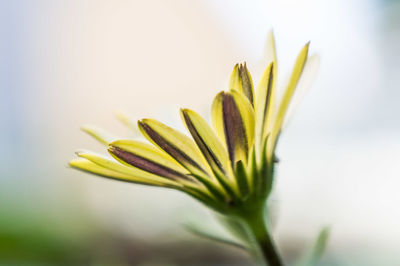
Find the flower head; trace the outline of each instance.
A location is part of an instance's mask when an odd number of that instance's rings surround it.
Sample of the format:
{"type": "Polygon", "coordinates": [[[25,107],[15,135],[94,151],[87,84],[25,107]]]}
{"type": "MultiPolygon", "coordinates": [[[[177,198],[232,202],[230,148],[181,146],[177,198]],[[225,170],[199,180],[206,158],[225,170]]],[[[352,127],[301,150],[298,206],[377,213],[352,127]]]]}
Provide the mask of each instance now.
{"type": "Polygon", "coordinates": [[[308,57],[308,42],[300,51],[281,100],[276,99],[276,84],[277,64],[274,39],[271,32],[268,43],[271,54],[271,61],[265,70],[255,92],[252,78],[245,63],[236,65],[231,75],[228,90],[218,93],[213,101],[211,113],[212,127],[195,111],[188,109],[181,109],[180,113],[190,137],[154,119],[143,119],[138,122],[138,127],[148,142],[129,139],[114,139],[105,132],[94,127],[86,127],[83,129],[108,147],[108,151],[115,160],[86,151],[77,152],[78,158],[69,162],[72,167],[105,177],[136,183],[171,188],[185,192],[218,212],[227,214],[262,206],[271,191],[273,180],[274,166],[276,162],[275,149],[290,102],[301,77],[305,70],[308,57]]]}

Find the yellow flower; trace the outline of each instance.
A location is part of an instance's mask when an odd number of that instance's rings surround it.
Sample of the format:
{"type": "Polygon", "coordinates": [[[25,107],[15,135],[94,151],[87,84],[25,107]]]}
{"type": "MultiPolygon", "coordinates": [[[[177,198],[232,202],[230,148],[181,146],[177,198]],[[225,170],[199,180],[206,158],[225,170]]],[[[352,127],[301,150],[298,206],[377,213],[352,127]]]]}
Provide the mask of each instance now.
{"type": "Polygon", "coordinates": [[[276,99],[276,84],[277,64],[274,38],[271,31],[268,43],[272,58],[259,83],[255,95],[252,78],[245,64],[236,65],[231,74],[228,91],[218,93],[213,101],[211,113],[212,127],[195,111],[188,109],[181,109],[181,118],[192,138],[154,119],[143,119],[138,122],[138,127],[149,143],[135,140],[113,139],[101,130],[91,127],[83,129],[108,147],[108,151],[116,160],[109,159],[91,152],[81,151],[76,153],[80,158],[71,161],[70,165],[75,168],[109,178],[136,183],[171,188],[185,192],[218,212],[236,217],[255,216],[259,219],[273,185],[276,146],[288,108],[296,87],[305,68],[308,57],[309,42],[302,48],[296,60],[289,80],[280,101],[276,99]]]}

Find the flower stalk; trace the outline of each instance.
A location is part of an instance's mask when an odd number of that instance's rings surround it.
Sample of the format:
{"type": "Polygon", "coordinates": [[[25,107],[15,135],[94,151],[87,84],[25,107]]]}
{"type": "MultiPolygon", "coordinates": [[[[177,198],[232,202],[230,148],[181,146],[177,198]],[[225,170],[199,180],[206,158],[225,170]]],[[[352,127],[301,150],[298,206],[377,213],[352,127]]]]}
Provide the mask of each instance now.
{"type": "Polygon", "coordinates": [[[244,217],[243,220],[253,237],[256,244],[255,250],[255,254],[259,261],[266,265],[273,266],[284,266],[283,262],[280,256],[266,225],[264,212],[261,211],[249,216],[244,217]]]}

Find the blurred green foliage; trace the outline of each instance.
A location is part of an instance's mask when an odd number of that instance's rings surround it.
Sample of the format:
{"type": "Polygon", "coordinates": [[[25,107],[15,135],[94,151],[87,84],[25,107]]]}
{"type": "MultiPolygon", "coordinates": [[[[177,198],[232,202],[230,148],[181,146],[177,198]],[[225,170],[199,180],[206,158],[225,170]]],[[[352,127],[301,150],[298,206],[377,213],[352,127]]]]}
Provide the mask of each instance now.
{"type": "Polygon", "coordinates": [[[36,264],[63,262],[67,264],[72,264],[84,262],[90,252],[88,243],[93,230],[88,230],[89,228],[82,225],[88,223],[82,218],[82,222],[81,226],[73,225],[68,222],[68,218],[62,222],[52,215],[41,213],[37,207],[30,209],[24,206],[17,206],[13,204],[6,206],[0,206],[0,264],[19,264],[23,263],[36,264]]]}

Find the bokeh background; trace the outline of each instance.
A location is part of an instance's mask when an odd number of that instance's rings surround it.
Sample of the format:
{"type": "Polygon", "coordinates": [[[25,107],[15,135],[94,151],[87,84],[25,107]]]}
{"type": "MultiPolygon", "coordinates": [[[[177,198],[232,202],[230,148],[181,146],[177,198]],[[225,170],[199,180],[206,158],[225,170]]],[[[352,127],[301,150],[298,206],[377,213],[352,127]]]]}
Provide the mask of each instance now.
{"type": "Polygon", "coordinates": [[[123,111],[133,119],[148,117],[161,119],[182,130],[177,108],[189,107],[208,117],[211,101],[216,93],[226,88],[230,71],[235,63],[246,61],[256,83],[265,67],[264,47],[268,31],[274,29],[283,73],[288,73],[298,51],[305,42],[311,40],[311,51],[321,54],[321,67],[317,80],[302,102],[282,137],[278,152],[280,163],[273,202],[276,218],[275,234],[279,246],[288,262],[295,260],[311,244],[321,226],[332,226],[331,238],[321,265],[400,265],[400,119],[400,2],[385,0],[320,1],[313,0],[253,1],[167,1],[161,0],[139,1],[74,0],[62,1],[40,0],[0,1],[0,117],[2,148],[0,155],[0,265],[82,264],[91,265],[252,265],[244,252],[194,237],[183,230],[182,223],[191,219],[207,225],[212,218],[201,206],[186,196],[175,192],[106,180],[70,169],[66,165],[79,147],[101,152],[104,148],[79,130],[80,126],[89,123],[103,127],[120,136],[134,136],[131,132],[115,119],[115,112],[123,111]]]}

